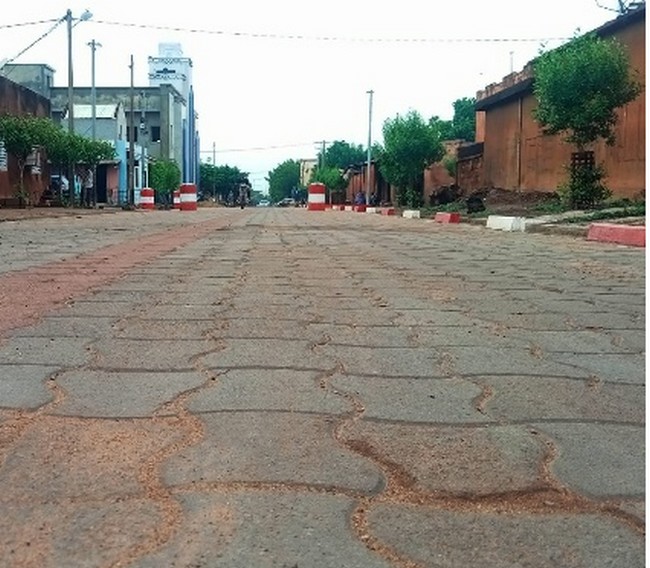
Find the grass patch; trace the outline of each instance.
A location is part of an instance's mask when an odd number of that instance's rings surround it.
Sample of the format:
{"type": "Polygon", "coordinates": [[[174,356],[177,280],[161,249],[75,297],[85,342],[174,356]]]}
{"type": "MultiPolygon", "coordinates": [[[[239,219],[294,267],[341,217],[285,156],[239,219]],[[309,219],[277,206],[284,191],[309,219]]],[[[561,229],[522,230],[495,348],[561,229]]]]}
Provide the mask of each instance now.
{"type": "Polygon", "coordinates": [[[614,219],[629,217],[640,217],[645,216],[645,203],[639,203],[617,209],[612,209],[596,210],[592,212],[562,220],[563,223],[581,223],[601,220],[614,219]]]}

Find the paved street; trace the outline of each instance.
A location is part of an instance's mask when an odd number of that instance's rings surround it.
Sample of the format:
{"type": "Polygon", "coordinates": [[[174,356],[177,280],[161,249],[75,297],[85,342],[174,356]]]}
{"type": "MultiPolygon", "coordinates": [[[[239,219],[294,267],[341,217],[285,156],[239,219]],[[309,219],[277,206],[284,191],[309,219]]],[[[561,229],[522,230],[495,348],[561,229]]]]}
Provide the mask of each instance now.
{"type": "Polygon", "coordinates": [[[645,563],[645,251],[553,234],[504,233],[473,225],[440,225],[431,221],[346,212],[310,212],[304,209],[258,208],[106,213],[0,223],[0,567],[411,568],[641,568],[645,563]]]}

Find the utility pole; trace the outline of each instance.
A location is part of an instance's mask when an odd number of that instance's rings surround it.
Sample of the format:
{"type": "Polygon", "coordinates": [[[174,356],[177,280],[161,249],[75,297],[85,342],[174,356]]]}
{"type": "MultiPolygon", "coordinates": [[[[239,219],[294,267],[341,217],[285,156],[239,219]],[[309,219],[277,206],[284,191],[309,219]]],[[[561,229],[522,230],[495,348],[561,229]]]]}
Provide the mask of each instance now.
{"type": "Polygon", "coordinates": [[[91,46],[91,94],[92,116],[92,139],[96,141],[96,106],[97,102],[96,97],[96,85],[95,80],[96,74],[95,59],[96,49],[103,46],[94,39],[86,45],[91,46]]]}
{"type": "MultiPolygon", "coordinates": [[[[95,141],[97,137],[96,126],[96,106],[97,102],[96,97],[96,85],[95,80],[96,74],[95,69],[95,59],[96,49],[102,45],[93,39],[92,41],[87,44],[91,47],[91,103],[92,115],[91,122],[92,140],[95,141]]],[[[86,196],[86,199],[90,200],[93,206],[95,206],[97,202],[97,166],[93,164],[92,179],[92,196],[86,196]]]]}
{"type": "Polygon", "coordinates": [[[213,199],[216,199],[216,194],[215,196],[216,190],[216,142],[213,141],[212,148],[212,195],[213,199]]]}
{"type": "Polygon", "coordinates": [[[371,163],[371,154],[372,134],[371,130],[372,122],[372,115],[373,89],[366,92],[369,96],[369,110],[368,133],[367,162],[366,183],[366,204],[369,204],[370,200],[370,185],[371,163]]]}
{"type": "MultiPolygon", "coordinates": [[[[74,104],[73,100],[74,96],[73,87],[73,68],[72,45],[72,13],[69,8],[66,13],[68,52],[68,102],[67,106],[68,118],[68,130],[71,135],[74,131],[74,113],[73,108],[74,104]]],[[[74,171],[74,164],[68,163],[68,182],[69,204],[74,205],[75,188],[74,171]]]]}
{"type": "Polygon", "coordinates": [[[134,199],[134,187],[135,153],[135,131],[134,108],[134,70],[133,55],[130,55],[130,103],[129,130],[129,148],[128,171],[127,175],[128,179],[128,191],[127,200],[128,204],[132,206],[135,204],[134,199]]]}

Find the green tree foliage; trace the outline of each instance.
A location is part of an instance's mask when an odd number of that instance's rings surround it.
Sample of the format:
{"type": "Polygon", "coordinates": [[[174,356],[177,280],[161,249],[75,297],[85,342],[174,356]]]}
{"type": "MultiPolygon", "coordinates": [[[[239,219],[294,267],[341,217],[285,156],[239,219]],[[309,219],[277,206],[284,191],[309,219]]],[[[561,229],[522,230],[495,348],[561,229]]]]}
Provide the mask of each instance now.
{"type": "Polygon", "coordinates": [[[248,173],[242,171],[236,167],[226,165],[218,166],[202,163],[200,166],[200,181],[203,192],[216,198],[220,197],[223,201],[227,200],[229,192],[236,194],[241,183],[249,184],[248,173]]]}
{"type": "Polygon", "coordinates": [[[300,179],[300,161],[290,159],[283,162],[271,171],[266,179],[269,184],[269,194],[272,201],[277,202],[286,197],[291,197],[293,190],[299,187],[300,179]]]}
{"type": "Polygon", "coordinates": [[[322,160],[323,156],[321,151],[318,158],[318,163],[322,164],[326,167],[338,168],[343,170],[354,164],[357,164],[366,160],[366,150],[360,145],[354,145],[344,141],[339,140],[334,142],[325,150],[324,161],[322,160]]]}
{"type": "Polygon", "coordinates": [[[384,143],[379,162],[379,167],[384,178],[398,190],[398,198],[401,203],[411,207],[419,207],[422,202],[422,193],[423,173],[427,166],[441,159],[444,154],[444,148],[442,144],[439,131],[423,119],[417,111],[412,110],[404,116],[399,115],[392,119],[388,119],[384,122],[382,130],[384,143]]]}
{"type": "Polygon", "coordinates": [[[635,99],[640,93],[642,88],[631,69],[628,54],[624,46],[614,39],[602,39],[592,33],[575,38],[560,48],[543,53],[534,63],[534,92],[538,105],[533,114],[546,134],[563,134],[566,141],[581,149],[602,137],[610,145],[615,142],[614,127],[617,121],[616,109],[635,99]]]}
{"type": "MultiPolygon", "coordinates": [[[[591,33],[573,39],[562,47],[541,54],[534,64],[534,93],[538,102],[533,114],[545,134],[561,136],[581,152],[601,138],[610,146],[615,143],[615,127],[618,117],[616,110],[635,99],[642,92],[642,87],[630,65],[629,56],[624,46],[617,39],[603,39],[591,33]]],[[[569,180],[560,187],[560,194],[568,205],[580,207],[596,205],[608,197],[611,192],[601,183],[606,174],[601,166],[580,165],[569,169],[569,180]]]]}
{"type": "Polygon", "coordinates": [[[24,170],[27,159],[34,151],[45,146],[46,141],[51,138],[56,127],[51,119],[26,115],[19,116],[4,114],[0,116],[0,139],[3,143],[6,151],[15,159],[18,167],[19,175],[17,194],[21,199],[28,202],[32,199],[26,192],[24,186],[24,170]]]}
{"type": "Polygon", "coordinates": [[[312,172],[311,182],[319,182],[324,184],[330,196],[329,202],[332,202],[332,193],[338,193],[344,190],[347,186],[347,182],[343,177],[342,170],[336,167],[327,167],[323,168],[318,168],[312,172]]]}
{"type": "Polygon", "coordinates": [[[459,139],[467,141],[475,141],[476,115],[475,106],[476,102],[475,98],[469,98],[465,97],[456,100],[453,104],[454,112],[452,124],[453,139],[459,139]]]}
{"type": "Polygon", "coordinates": [[[441,140],[452,140],[459,139],[472,142],[475,138],[476,117],[475,110],[475,99],[464,97],[453,102],[453,106],[454,112],[452,120],[442,120],[437,115],[430,119],[429,124],[438,131],[441,140]]]}
{"type": "Polygon", "coordinates": [[[176,162],[172,160],[157,160],[150,165],[150,184],[157,194],[168,196],[174,191],[179,188],[181,180],[181,172],[176,162]]]}

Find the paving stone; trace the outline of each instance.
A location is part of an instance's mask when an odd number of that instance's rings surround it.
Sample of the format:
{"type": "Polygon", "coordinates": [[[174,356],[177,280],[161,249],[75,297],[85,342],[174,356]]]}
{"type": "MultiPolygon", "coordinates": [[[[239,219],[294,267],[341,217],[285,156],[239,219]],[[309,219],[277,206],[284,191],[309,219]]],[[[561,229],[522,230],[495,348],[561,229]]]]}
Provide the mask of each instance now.
{"type": "Polygon", "coordinates": [[[527,431],[527,427],[507,426],[446,426],[382,423],[363,420],[348,429],[344,435],[348,440],[363,447],[371,446],[373,455],[379,456],[397,472],[407,475],[415,489],[429,493],[437,493],[482,495],[515,491],[531,490],[540,486],[539,468],[543,453],[542,443],[527,431]]]}
{"type": "Polygon", "coordinates": [[[419,325],[452,326],[456,327],[461,326],[471,326],[472,322],[472,317],[459,311],[448,310],[420,309],[418,310],[400,310],[395,318],[393,324],[401,326],[421,326],[419,325]]]}
{"type": "Polygon", "coordinates": [[[336,422],[332,417],[291,413],[238,412],[200,415],[205,424],[205,434],[201,442],[174,455],[162,467],[164,481],[170,485],[183,485],[199,482],[251,482],[311,485],[371,493],[382,485],[383,479],[379,469],[366,459],[346,450],[333,439],[333,432],[336,422]]]}
{"type": "Polygon", "coordinates": [[[560,376],[582,378],[589,378],[589,371],[574,364],[578,361],[582,361],[582,356],[568,356],[559,362],[561,355],[555,354],[541,358],[535,358],[529,349],[479,346],[473,347],[450,346],[438,349],[441,353],[434,368],[437,375],[443,373],[465,375],[517,375],[560,376]]]}
{"type": "Polygon", "coordinates": [[[45,384],[47,380],[60,370],[60,367],[33,365],[4,365],[0,366],[0,406],[7,408],[20,408],[35,409],[51,401],[54,397],[45,384]]]}
{"type": "MultiPolygon", "coordinates": [[[[213,337],[241,339],[243,338],[254,339],[290,339],[303,340],[311,335],[306,333],[307,323],[300,321],[290,319],[272,318],[242,317],[234,317],[229,314],[227,318],[222,319],[215,321],[215,329],[209,334],[213,337]]],[[[313,339],[318,339],[315,335],[313,339]]]]}
{"type": "Polygon", "coordinates": [[[174,419],[152,422],[125,420],[98,420],[51,417],[41,417],[36,423],[32,424],[14,444],[0,471],[0,487],[12,489],[0,492],[0,504],[30,500],[51,501],[64,499],[95,500],[140,495],[144,490],[140,480],[139,471],[158,452],[176,442],[182,441],[185,434],[174,419]]]}
{"type": "Polygon", "coordinates": [[[58,366],[68,368],[86,364],[90,359],[89,346],[93,343],[87,338],[51,337],[14,337],[7,340],[0,345],[0,360],[4,364],[58,366]]]}
{"type": "Polygon", "coordinates": [[[336,345],[324,345],[321,349],[330,359],[338,362],[343,365],[346,374],[353,375],[373,375],[389,377],[422,377],[443,376],[441,372],[436,372],[435,365],[439,355],[432,349],[415,347],[407,348],[363,347],[336,345]]]}
{"type": "Polygon", "coordinates": [[[53,316],[47,317],[39,323],[32,326],[20,328],[11,332],[11,335],[15,337],[34,337],[57,338],[65,337],[72,338],[83,338],[94,339],[110,335],[119,320],[120,319],[112,316],[106,317],[64,317],[53,316]]]}
{"type": "Polygon", "coordinates": [[[166,370],[179,370],[192,368],[199,357],[218,348],[213,341],[205,340],[185,340],[113,339],[105,339],[94,346],[97,354],[96,368],[115,369],[166,370]]]}
{"type": "Polygon", "coordinates": [[[320,306],[316,305],[309,310],[319,317],[313,323],[320,323],[337,325],[362,326],[379,326],[394,325],[397,314],[391,310],[383,309],[358,308],[356,309],[325,309],[320,306]]]}
{"type": "Polygon", "coordinates": [[[328,344],[333,346],[384,347],[402,347],[406,348],[416,346],[412,337],[415,333],[409,329],[395,326],[360,326],[338,325],[323,323],[309,323],[306,328],[309,335],[320,339],[325,337],[328,344]]]}
{"type": "Polygon", "coordinates": [[[560,482],[581,493],[596,497],[619,496],[637,497],[645,493],[645,428],[641,425],[601,424],[595,423],[539,423],[533,425],[552,438],[558,450],[557,458],[551,465],[552,471],[560,482]]]}
{"type": "Polygon", "coordinates": [[[151,416],[160,406],[171,401],[183,392],[199,387],[206,382],[207,377],[197,372],[131,372],[71,371],[57,377],[57,383],[63,387],[66,393],[64,401],[53,410],[53,414],[84,417],[142,417],[151,416]]]}
{"type": "Polygon", "coordinates": [[[495,418],[509,420],[602,420],[630,422],[640,424],[645,423],[645,388],[641,385],[616,385],[609,383],[593,383],[588,380],[560,379],[552,379],[541,377],[489,377],[480,379],[490,390],[492,394],[485,404],[485,414],[495,418]]]}
{"type": "Polygon", "coordinates": [[[424,567],[447,568],[482,566],[493,568],[524,568],[574,567],[607,568],[615,567],[640,568],[644,566],[644,539],[642,535],[608,517],[585,514],[517,514],[458,512],[419,508],[412,506],[381,504],[370,508],[368,516],[371,534],[401,555],[424,567]]]}
{"type": "Polygon", "coordinates": [[[560,353],[548,354],[547,359],[560,363],[574,366],[591,376],[593,375],[604,381],[641,384],[645,384],[645,356],[637,354],[611,354],[607,353],[593,354],[581,354],[577,355],[560,353]]]}
{"type": "Polygon", "coordinates": [[[108,502],[72,502],[35,504],[25,503],[15,504],[3,503],[3,513],[0,517],[0,567],[36,566],[43,568],[59,568],[64,566],[80,568],[93,568],[98,566],[119,565],[124,557],[129,555],[134,548],[154,539],[156,531],[163,520],[159,507],[154,502],[137,499],[129,499],[124,501],[108,502]]]}
{"type": "Polygon", "coordinates": [[[605,333],[589,330],[575,330],[573,331],[522,331],[518,338],[538,347],[545,353],[568,353],[572,354],[619,353],[630,350],[612,342],[612,338],[605,333]]]}
{"type": "Polygon", "coordinates": [[[167,319],[161,320],[130,318],[116,323],[110,334],[116,339],[179,340],[197,340],[211,338],[214,332],[222,324],[218,321],[206,320],[173,320],[167,319]]]}
{"type": "Polygon", "coordinates": [[[134,313],[143,311],[147,304],[142,304],[135,306],[132,304],[120,302],[96,301],[92,299],[87,300],[76,300],[57,310],[55,314],[59,316],[74,317],[108,317],[121,318],[134,315],[134,313]]]}
{"type": "Polygon", "coordinates": [[[224,349],[207,355],[202,358],[202,362],[206,367],[223,369],[247,367],[281,368],[304,369],[302,370],[317,369],[327,370],[336,366],[336,360],[313,349],[311,343],[306,341],[275,339],[228,339],[224,349]]]}
{"type": "Polygon", "coordinates": [[[391,564],[369,550],[354,536],[349,526],[349,515],[354,502],[344,496],[309,494],[275,494],[241,490],[222,495],[190,493],[178,496],[184,508],[186,519],[182,529],[172,541],[158,551],[134,563],[133,568],[157,568],[161,566],[221,566],[235,568],[268,567],[284,568],[291,567],[323,567],[346,566],[358,568],[389,568],[391,564]]]}
{"type": "Polygon", "coordinates": [[[334,394],[328,389],[319,388],[319,379],[322,373],[310,371],[300,371],[289,369],[249,369],[241,370],[233,369],[224,374],[219,375],[213,386],[202,390],[191,396],[186,407],[194,413],[229,410],[273,410],[337,414],[352,412],[351,405],[341,397],[334,394]]]}
{"type": "Polygon", "coordinates": [[[482,394],[481,387],[460,379],[410,379],[343,376],[335,375],[330,382],[333,389],[352,394],[362,402],[364,409],[363,417],[367,419],[376,419],[412,422],[447,423],[485,422],[492,420],[476,410],[474,400],[482,394]]]}

